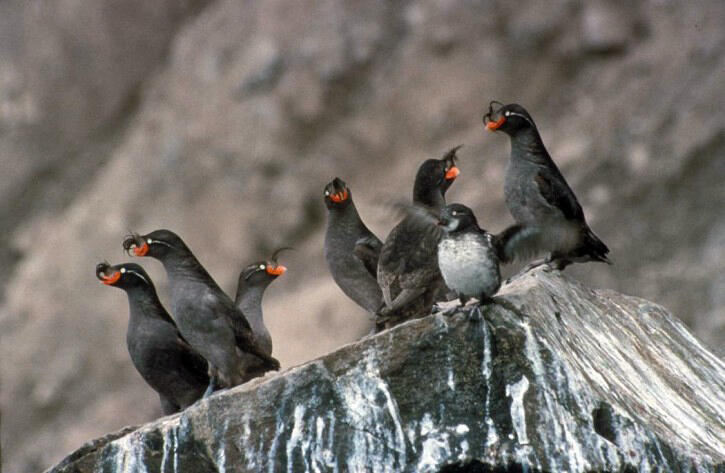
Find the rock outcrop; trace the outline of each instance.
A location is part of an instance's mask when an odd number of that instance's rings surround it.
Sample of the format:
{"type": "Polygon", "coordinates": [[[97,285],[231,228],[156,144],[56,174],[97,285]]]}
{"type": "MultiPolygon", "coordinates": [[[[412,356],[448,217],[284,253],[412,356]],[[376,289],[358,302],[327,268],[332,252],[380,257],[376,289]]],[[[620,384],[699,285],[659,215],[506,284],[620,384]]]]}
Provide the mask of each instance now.
{"type": "Polygon", "coordinates": [[[531,471],[538,472],[721,471],[725,466],[725,364],[705,349],[674,316],[652,302],[606,290],[592,290],[557,273],[538,270],[512,281],[483,312],[484,320],[470,317],[468,308],[450,318],[434,315],[407,323],[342,348],[326,356],[287,371],[205,399],[181,413],[91,442],[49,471],[53,472],[206,471],[384,472],[531,471]]]}

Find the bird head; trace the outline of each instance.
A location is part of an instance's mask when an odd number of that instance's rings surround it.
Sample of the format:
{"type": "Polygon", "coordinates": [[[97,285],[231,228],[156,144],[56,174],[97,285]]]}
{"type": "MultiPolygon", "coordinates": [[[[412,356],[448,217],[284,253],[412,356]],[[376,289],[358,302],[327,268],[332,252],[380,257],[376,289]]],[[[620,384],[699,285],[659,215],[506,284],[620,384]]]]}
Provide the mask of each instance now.
{"type": "Polygon", "coordinates": [[[489,110],[483,117],[483,123],[487,130],[492,131],[502,131],[510,136],[516,135],[519,131],[532,128],[537,129],[529,113],[521,106],[515,103],[504,105],[496,101],[492,101],[489,105],[489,110]]]}
{"type": "Polygon", "coordinates": [[[153,286],[150,278],[143,268],[139,265],[134,263],[125,263],[112,266],[106,261],[96,264],[96,276],[103,284],[127,290],[136,287],[153,286]]]}
{"type": "Polygon", "coordinates": [[[293,249],[289,247],[283,247],[276,250],[269,259],[251,264],[241,271],[239,279],[239,286],[246,285],[267,285],[287,271],[286,267],[278,263],[277,258],[282,251],[293,249]]]}
{"type": "Polygon", "coordinates": [[[459,204],[451,204],[444,207],[441,212],[438,225],[442,227],[445,232],[451,233],[465,230],[473,225],[477,226],[477,221],[471,209],[465,205],[459,204]]]}
{"type": "Polygon", "coordinates": [[[341,207],[347,206],[351,201],[351,193],[345,182],[340,179],[337,177],[325,186],[324,193],[324,199],[328,208],[341,207]]]}
{"type": "Polygon", "coordinates": [[[141,235],[137,233],[132,233],[126,236],[122,244],[123,248],[130,256],[133,252],[133,255],[141,257],[146,256],[162,259],[171,253],[178,252],[188,252],[189,250],[179,236],[168,230],[162,229],[157,230],[145,235],[141,235]]]}
{"type": "Polygon", "coordinates": [[[443,195],[460,174],[460,170],[456,165],[457,156],[456,152],[463,145],[459,145],[451,149],[440,159],[429,159],[423,162],[419,168],[416,177],[414,189],[414,195],[420,195],[425,193],[430,189],[439,189],[443,195]]]}

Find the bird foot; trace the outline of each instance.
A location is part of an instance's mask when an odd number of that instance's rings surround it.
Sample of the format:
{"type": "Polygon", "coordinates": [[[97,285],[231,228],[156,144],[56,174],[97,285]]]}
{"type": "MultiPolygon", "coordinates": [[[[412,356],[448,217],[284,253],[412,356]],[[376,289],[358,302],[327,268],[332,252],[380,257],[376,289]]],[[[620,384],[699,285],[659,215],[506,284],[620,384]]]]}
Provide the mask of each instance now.
{"type": "Polygon", "coordinates": [[[459,305],[457,299],[455,302],[451,301],[443,302],[439,302],[433,305],[432,312],[438,314],[449,317],[460,311],[463,305],[459,305]]]}

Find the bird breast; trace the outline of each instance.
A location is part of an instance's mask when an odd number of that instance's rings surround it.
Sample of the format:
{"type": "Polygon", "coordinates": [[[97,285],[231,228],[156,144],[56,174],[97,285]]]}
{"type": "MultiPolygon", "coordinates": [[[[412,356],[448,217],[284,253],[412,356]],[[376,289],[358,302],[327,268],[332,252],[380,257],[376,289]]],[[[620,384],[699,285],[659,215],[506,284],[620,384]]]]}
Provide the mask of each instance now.
{"type": "Polygon", "coordinates": [[[500,283],[499,263],[492,247],[489,234],[482,234],[464,233],[463,235],[445,236],[438,245],[438,257],[441,273],[446,283],[450,289],[468,296],[477,297],[481,295],[491,296],[498,290],[500,283]]]}

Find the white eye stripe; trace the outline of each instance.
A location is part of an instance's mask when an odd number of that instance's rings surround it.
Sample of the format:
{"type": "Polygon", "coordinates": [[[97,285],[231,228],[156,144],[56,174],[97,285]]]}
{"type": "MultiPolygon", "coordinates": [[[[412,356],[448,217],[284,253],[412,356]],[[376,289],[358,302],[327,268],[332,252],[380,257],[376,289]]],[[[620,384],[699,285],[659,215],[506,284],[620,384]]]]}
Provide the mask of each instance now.
{"type": "Polygon", "coordinates": [[[529,123],[532,127],[536,127],[535,126],[531,120],[526,116],[522,114],[515,112],[507,111],[506,110],[505,115],[510,116],[517,116],[523,119],[529,123]]]}
{"type": "MultiPolygon", "coordinates": [[[[150,286],[151,282],[141,274],[138,272],[133,270],[129,270],[128,272],[137,276],[148,284],[149,284],[150,286]]],[[[125,272],[125,268],[122,268],[121,272],[125,272]]]]}

